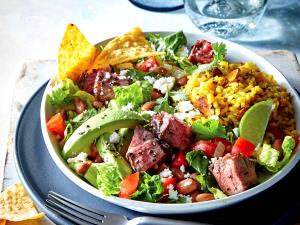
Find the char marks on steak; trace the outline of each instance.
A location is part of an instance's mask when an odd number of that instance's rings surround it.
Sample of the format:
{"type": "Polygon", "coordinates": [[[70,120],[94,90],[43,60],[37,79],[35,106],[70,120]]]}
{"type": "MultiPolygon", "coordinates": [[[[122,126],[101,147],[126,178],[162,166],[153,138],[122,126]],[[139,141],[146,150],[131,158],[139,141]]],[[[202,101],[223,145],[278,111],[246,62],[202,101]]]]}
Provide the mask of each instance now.
{"type": "Polygon", "coordinates": [[[229,195],[233,195],[244,191],[251,186],[255,185],[258,181],[257,176],[255,170],[255,163],[251,161],[247,158],[241,154],[227,154],[219,159],[214,161],[209,167],[210,172],[213,174],[219,186],[225,194],[229,195]]]}
{"type": "Polygon", "coordinates": [[[95,70],[94,69],[92,73],[83,73],[78,82],[78,85],[80,89],[85,91],[95,96],[95,97],[98,101],[103,102],[108,101],[114,98],[113,86],[122,86],[129,85],[131,81],[129,78],[122,76],[118,76],[118,74],[112,72],[112,71],[111,67],[108,67],[104,69],[95,70]]]}
{"type": "Polygon", "coordinates": [[[156,136],[163,141],[167,143],[171,146],[180,150],[184,150],[188,147],[191,142],[192,136],[192,130],[190,127],[173,116],[165,112],[161,112],[157,114],[156,114],[152,117],[151,124],[151,125],[156,136]]]}
{"type": "Polygon", "coordinates": [[[146,171],[150,169],[155,165],[163,161],[168,154],[168,150],[160,145],[158,141],[151,132],[147,130],[140,126],[137,126],[134,131],[134,134],[131,142],[128,148],[126,155],[127,160],[130,162],[132,168],[137,172],[146,171]]]}

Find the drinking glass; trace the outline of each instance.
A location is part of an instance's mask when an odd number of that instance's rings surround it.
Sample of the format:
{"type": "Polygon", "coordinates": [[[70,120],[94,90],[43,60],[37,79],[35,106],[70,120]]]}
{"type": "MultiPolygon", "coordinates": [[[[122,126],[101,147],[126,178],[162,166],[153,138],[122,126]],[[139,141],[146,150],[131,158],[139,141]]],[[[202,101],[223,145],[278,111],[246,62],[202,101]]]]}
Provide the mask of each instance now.
{"type": "Polygon", "coordinates": [[[255,28],[263,15],[265,11],[267,4],[267,0],[184,0],[184,6],[187,14],[195,25],[204,33],[210,33],[216,36],[224,38],[229,38],[234,37],[242,33],[255,28]]]}

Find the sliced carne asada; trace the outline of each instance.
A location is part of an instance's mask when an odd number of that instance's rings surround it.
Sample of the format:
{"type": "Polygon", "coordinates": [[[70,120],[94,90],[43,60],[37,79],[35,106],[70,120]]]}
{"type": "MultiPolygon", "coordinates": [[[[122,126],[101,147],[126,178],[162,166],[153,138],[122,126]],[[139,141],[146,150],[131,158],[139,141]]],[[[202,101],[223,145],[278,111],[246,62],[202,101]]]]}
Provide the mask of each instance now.
{"type": "Polygon", "coordinates": [[[78,86],[83,90],[95,96],[95,97],[98,101],[103,102],[108,101],[114,98],[113,86],[125,86],[130,84],[131,83],[131,79],[127,77],[123,76],[118,76],[118,74],[113,72],[112,71],[111,67],[108,67],[104,69],[95,70],[91,73],[84,73],[81,77],[78,82],[78,86]]]}
{"type": "Polygon", "coordinates": [[[225,194],[229,195],[233,195],[244,191],[250,187],[258,183],[257,176],[255,170],[255,163],[247,158],[241,154],[227,154],[219,159],[214,161],[209,167],[210,172],[213,174],[219,186],[225,194]]]}
{"type": "Polygon", "coordinates": [[[132,168],[137,172],[146,171],[150,169],[155,165],[163,161],[168,154],[165,148],[161,147],[158,141],[151,132],[147,130],[140,126],[137,126],[134,131],[134,134],[130,145],[126,154],[126,158],[130,163],[132,168]]]}
{"type": "Polygon", "coordinates": [[[172,115],[165,112],[161,112],[157,114],[156,114],[152,117],[151,124],[151,125],[156,136],[160,139],[166,142],[173,147],[178,149],[180,150],[184,150],[188,147],[191,142],[192,136],[192,130],[190,127],[173,116],[172,115]]]}

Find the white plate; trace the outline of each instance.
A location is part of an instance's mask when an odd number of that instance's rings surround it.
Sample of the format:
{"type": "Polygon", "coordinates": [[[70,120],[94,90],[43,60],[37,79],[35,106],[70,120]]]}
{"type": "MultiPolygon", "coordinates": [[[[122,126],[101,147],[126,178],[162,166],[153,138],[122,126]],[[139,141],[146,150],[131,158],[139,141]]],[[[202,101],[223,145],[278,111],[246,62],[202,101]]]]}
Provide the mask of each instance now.
{"type": "MultiPolygon", "coordinates": [[[[53,82],[54,75],[46,88],[41,105],[40,115],[41,117],[41,125],[44,139],[49,152],[53,160],[63,173],[77,185],[86,191],[98,197],[107,201],[126,208],[141,212],[153,214],[172,214],[183,213],[202,212],[220,208],[235,204],[259,193],[270,187],[280,180],[289,173],[299,160],[300,156],[300,151],[298,150],[293,156],[289,163],[284,168],[274,175],[268,180],[246,191],[223,199],[197,203],[173,204],[150,203],[131,200],[114,197],[109,197],[104,195],[97,189],[77,176],[68,166],[59,153],[61,152],[54,139],[51,139],[46,127],[46,118],[49,118],[54,113],[49,100],[50,87],[53,82]]],[[[260,56],[249,50],[235,43],[214,37],[192,33],[185,33],[189,45],[192,45],[197,40],[202,38],[212,42],[224,42],[226,45],[228,50],[226,58],[232,62],[245,62],[250,61],[254,63],[263,71],[274,76],[274,79],[281,85],[285,86],[292,95],[298,133],[300,130],[300,100],[298,95],[285,78],[276,68],[260,56]]],[[[174,32],[154,32],[152,33],[159,33],[162,35],[167,35],[174,32]]],[[[99,44],[104,44],[108,42],[107,39],[99,44]]]]}

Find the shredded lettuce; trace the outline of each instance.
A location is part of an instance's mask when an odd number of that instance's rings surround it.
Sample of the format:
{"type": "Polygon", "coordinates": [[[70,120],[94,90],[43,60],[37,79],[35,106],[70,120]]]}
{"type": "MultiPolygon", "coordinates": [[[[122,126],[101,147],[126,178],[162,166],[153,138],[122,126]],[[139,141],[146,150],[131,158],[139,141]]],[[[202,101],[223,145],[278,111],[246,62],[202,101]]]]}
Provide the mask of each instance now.
{"type": "Polygon", "coordinates": [[[157,99],[156,101],[157,105],[154,107],[154,111],[157,112],[163,111],[167,112],[171,114],[174,114],[174,109],[169,103],[169,92],[166,92],[165,96],[157,99]]]}
{"type": "Polygon", "coordinates": [[[74,97],[78,97],[87,104],[89,108],[92,108],[92,102],[96,100],[95,99],[94,96],[84,91],[79,90],[79,87],[76,85],[74,83],[71,79],[66,79],[58,82],[52,89],[52,91],[50,95],[50,100],[51,104],[55,106],[59,106],[64,105],[64,109],[69,107],[65,107],[71,104],[74,99],[74,97]]]}
{"type": "Polygon", "coordinates": [[[275,173],[278,171],[288,163],[295,145],[295,140],[290,136],[286,136],[283,141],[282,145],[283,155],[283,159],[280,161],[278,160],[279,156],[279,151],[273,148],[268,144],[264,144],[260,150],[259,154],[258,155],[258,163],[262,165],[269,171],[273,173],[275,173]]]}
{"type": "Polygon", "coordinates": [[[207,122],[203,123],[200,122],[202,121],[197,121],[192,125],[192,129],[195,134],[196,132],[197,138],[198,139],[207,139],[205,140],[211,139],[216,137],[225,138],[225,139],[227,138],[226,131],[225,127],[218,122],[220,121],[214,120],[208,120],[207,122]]]}
{"type": "Polygon", "coordinates": [[[119,108],[128,104],[128,103],[132,104],[133,109],[131,110],[138,110],[139,107],[144,103],[150,100],[151,96],[151,93],[153,89],[152,85],[147,81],[137,81],[132,84],[128,86],[117,86],[113,87],[114,92],[115,94],[115,98],[114,100],[116,104],[119,108]]]}
{"type": "Polygon", "coordinates": [[[120,190],[121,177],[120,176],[118,172],[118,167],[113,163],[100,163],[97,167],[97,172],[98,170],[97,177],[97,181],[98,189],[99,189],[106,195],[115,195],[119,194],[120,190]]]}
{"type": "Polygon", "coordinates": [[[130,196],[131,199],[149,202],[157,202],[161,197],[164,190],[163,186],[160,180],[160,176],[158,175],[154,175],[152,176],[145,172],[142,172],[140,176],[139,186],[138,187],[137,191],[130,196]]]}
{"type": "Polygon", "coordinates": [[[181,31],[174,33],[169,35],[165,37],[162,37],[158,34],[149,34],[147,38],[151,45],[154,50],[161,52],[165,52],[165,54],[164,59],[169,60],[174,60],[176,61],[178,57],[177,57],[176,53],[182,46],[186,46],[187,44],[187,40],[183,32],[181,31]]]}
{"type": "Polygon", "coordinates": [[[209,191],[214,195],[215,199],[221,199],[227,197],[227,195],[222,192],[219,188],[211,187],[210,186],[209,191]]]}
{"type": "Polygon", "coordinates": [[[186,154],[186,158],[189,165],[195,169],[196,171],[202,175],[206,175],[207,174],[209,161],[208,160],[201,151],[196,150],[192,150],[194,151],[191,151],[186,154]]]}
{"type": "Polygon", "coordinates": [[[215,198],[216,199],[220,199],[226,197],[228,197],[218,188],[214,186],[217,186],[216,181],[215,183],[214,177],[210,174],[203,175],[199,174],[201,175],[196,176],[196,178],[195,178],[199,183],[202,191],[205,192],[209,192],[213,194],[215,198]]]}

